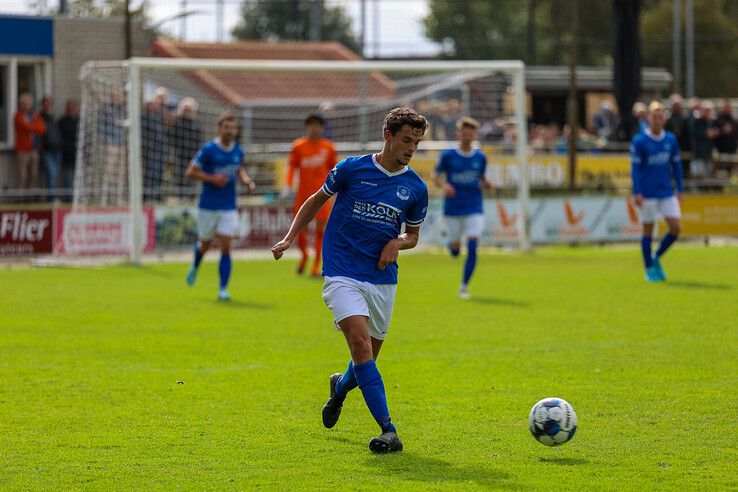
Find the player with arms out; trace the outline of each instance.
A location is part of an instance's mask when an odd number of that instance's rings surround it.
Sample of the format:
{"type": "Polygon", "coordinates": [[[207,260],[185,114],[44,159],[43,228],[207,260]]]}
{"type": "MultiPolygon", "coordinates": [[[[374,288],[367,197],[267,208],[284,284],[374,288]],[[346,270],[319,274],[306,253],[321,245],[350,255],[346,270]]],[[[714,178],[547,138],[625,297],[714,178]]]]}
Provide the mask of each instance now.
{"type": "MultiPolygon", "coordinates": [[[[293,186],[295,172],[299,173],[299,182],[294,204],[293,213],[296,215],[301,206],[323,185],[328,174],[337,162],[337,153],[331,141],[323,137],[325,122],[321,115],[311,114],[305,120],[306,136],[298,139],[293,142],[289,158],[289,165],[286,177],[286,192],[290,191],[293,186]]],[[[325,228],[331,209],[330,203],[326,203],[318,212],[315,218],[314,241],[315,258],[311,271],[312,276],[317,277],[321,275],[320,270],[322,246],[325,228]]],[[[308,260],[308,233],[307,228],[297,235],[297,244],[302,256],[297,269],[297,274],[303,274],[308,260]]]]}
{"type": "Polygon", "coordinates": [[[445,197],[444,204],[444,219],[449,235],[448,249],[453,257],[459,257],[462,234],[467,238],[467,256],[464,267],[462,281],[458,294],[460,298],[466,300],[470,299],[468,285],[475,269],[477,261],[477,249],[484,222],[482,187],[492,188],[492,184],[485,177],[487,159],[482,151],[473,147],[473,143],[477,140],[480,124],[472,118],[464,117],[457,122],[457,136],[459,143],[457,147],[444,150],[441,154],[435,170],[434,181],[443,191],[445,197]]]}
{"type": "Polygon", "coordinates": [[[242,166],[244,161],[244,151],[235,141],[238,129],[236,117],[230,114],[224,114],[219,117],[217,128],[218,137],[205,144],[193,158],[186,171],[186,177],[203,182],[198,207],[198,240],[194,247],[194,258],[186,276],[187,285],[194,285],[200,264],[214,239],[218,240],[221,252],[219,267],[220,284],[218,297],[219,301],[229,301],[231,297],[227,290],[232,268],[231,255],[231,243],[238,230],[238,223],[236,179],[238,178],[250,193],[256,187],[242,166]]]}
{"type": "Polygon", "coordinates": [[[640,208],[643,227],[641,246],[646,273],[646,280],[650,282],[664,281],[666,276],[659,260],[677,239],[681,229],[681,210],[683,186],[682,181],[682,165],[678,143],[675,135],[664,129],[666,119],[664,106],[657,100],[649,105],[649,128],[635,137],[631,144],[631,172],[635,204],[640,208]],[[667,223],[669,230],[662,239],[656,253],[652,257],[652,237],[655,221],[659,215],[663,216],[667,223]],[[676,182],[677,191],[675,196],[672,179],[676,182]]]}
{"type": "Polygon", "coordinates": [[[275,259],[279,259],[301,230],[308,224],[334,193],[337,197],[326,229],[323,272],[325,279],[322,298],[332,312],[335,325],[345,336],[351,356],[346,373],[330,375],[330,395],[322,413],[324,427],[331,428],[337,423],[347,393],[358,386],[372,415],[383,433],[369,442],[369,449],[376,453],[402,451],[402,443],[390,418],[384,384],[375,362],[387,333],[393,309],[397,284],[399,251],[417,246],[421,225],[427,212],[428,197],[426,184],[408,165],[428,129],[428,123],[424,117],[409,108],[395,108],[387,115],[384,122],[384,146],[380,153],[346,158],[333,168],[321,189],[312,195],[298,211],[286,236],[271,249],[275,259]],[[403,222],[406,229],[401,233],[403,222]]]}

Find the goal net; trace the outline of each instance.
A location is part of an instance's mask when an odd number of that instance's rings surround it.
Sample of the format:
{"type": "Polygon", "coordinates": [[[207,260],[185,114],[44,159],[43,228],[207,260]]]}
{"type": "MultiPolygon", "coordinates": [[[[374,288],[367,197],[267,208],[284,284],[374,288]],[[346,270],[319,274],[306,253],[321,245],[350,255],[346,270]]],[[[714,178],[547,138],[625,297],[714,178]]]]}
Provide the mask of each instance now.
{"type": "Polygon", "coordinates": [[[227,110],[239,119],[238,141],[246,150],[246,166],[257,185],[255,195],[238,194],[242,220],[242,246],[263,245],[281,234],[289,223],[290,198],[280,194],[291,142],[304,134],[303,121],[308,114],[318,113],[326,120],[325,135],[333,141],[341,157],[381,150],[383,117],[395,106],[411,106],[429,119],[431,127],[411,165],[429,184],[430,193],[436,191],[430,180],[440,150],[455,145],[457,119],[472,116],[482,124],[479,144],[488,156],[505,160],[516,179],[503,182],[495,193],[517,198],[517,208],[508,212],[513,219],[514,239],[523,248],[528,249],[526,147],[524,67],[521,62],[405,62],[245,61],[202,59],[136,58],[123,62],[89,62],[82,69],[81,115],[73,205],[59,221],[57,253],[64,255],[120,255],[140,263],[143,253],[182,250],[194,241],[198,184],[186,179],[185,170],[198,148],[215,136],[218,116],[227,110]]]}

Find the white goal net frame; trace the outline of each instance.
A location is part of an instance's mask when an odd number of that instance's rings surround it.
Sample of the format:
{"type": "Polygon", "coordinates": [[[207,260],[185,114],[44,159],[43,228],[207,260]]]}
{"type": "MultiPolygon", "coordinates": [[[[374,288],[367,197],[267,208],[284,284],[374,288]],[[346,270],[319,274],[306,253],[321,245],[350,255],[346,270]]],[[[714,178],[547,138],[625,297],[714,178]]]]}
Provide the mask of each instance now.
{"type": "MultiPolygon", "coordinates": [[[[449,74],[455,77],[473,76],[477,77],[503,74],[510,81],[506,89],[512,112],[510,119],[515,128],[515,136],[510,151],[517,163],[517,201],[516,226],[519,249],[526,252],[531,248],[529,218],[529,188],[527,166],[527,126],[526,117],[525,66],[522,61],[305,61],[160,58],[135,57],[125,61],[109,62],[89,62],[82,68],[83,92],[81,113],[83,120],[80,125],[80,149],[84,138],[83,130],[85,114],[94,114],[96,102],[86,95],[84,84],[85,77],[96,70],[118,68],[125,79],[123,95],[126,118],[120,123],[125,132],[125,156],[121,153],[119,159],[127,161],[127,177],[120,174],[118,185],[128,202],[120,207],[119,213],[128,214],[128,219],[124,221],[128,255],[131,262],[138,265],[142,262],[145,242],[144,181],[142,159],[142,113],[145,109],[143,102],[144,76],[148,73],[243,72],[276,73],[281,72],[377,74],[415,74],[419,77],[435,74],[449,74]]],[[[361,151],[381,142],[369,142],[368,114],[371,103],[369,99],[367,77],[359,76],[357,89],[359,101],[357,107],[361,151]]],[[[78,172],[75,181],[74,207],[91,207],[80,198],[92,187],[85,183],[84,172],[78,172]]],[[[286,155],[289,151],[289,142],[276,142],[271,148],[270,152],[280,152],[286,155]]],[[[83,152],[78,152],[77,170],[85,165],[81,161],[83,152]]],[[[252,149],[247,142],[246,149],[247,156],[252,149]]],[[[253,147],[270,147],[261,143],[253,147]]],[[[105,184],[110,181],[110,177],[104,177],[105,184]]]]}

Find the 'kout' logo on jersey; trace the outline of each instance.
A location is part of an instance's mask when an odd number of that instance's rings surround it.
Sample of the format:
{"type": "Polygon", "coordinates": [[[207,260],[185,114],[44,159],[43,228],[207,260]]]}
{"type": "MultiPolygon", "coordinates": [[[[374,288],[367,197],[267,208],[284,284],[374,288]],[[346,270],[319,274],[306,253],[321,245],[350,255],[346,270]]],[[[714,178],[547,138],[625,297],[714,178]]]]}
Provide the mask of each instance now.
{"type": "Polygon", "coordinates": [[[410,197],[410,191],[407,187],[400,185],[398,188],[396,193],[398,197],[402,200],[408,200],[410,197]]]}
{"type": "Polygon", "coordinates": [[[389,225],[395,227],[398,225],[401,212],[402,211],[392,206],[381,202],[373,203],[355,201],[353,207],[353,217],[363,221],[389,225]]]}

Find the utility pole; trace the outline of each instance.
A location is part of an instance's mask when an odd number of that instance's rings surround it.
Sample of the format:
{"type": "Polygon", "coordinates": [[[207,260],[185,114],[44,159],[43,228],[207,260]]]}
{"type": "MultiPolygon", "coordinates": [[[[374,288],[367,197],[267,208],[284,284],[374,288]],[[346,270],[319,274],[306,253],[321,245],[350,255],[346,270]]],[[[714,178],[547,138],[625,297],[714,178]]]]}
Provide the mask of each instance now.
{"type": "Polygon", "coordinates": [[[131,19],[130,4],[130,0],[125,0],[124,7],[125,7],[124,14],[124,28],[125,46],[125,50],[124,55],[125,59],[130,59],[132,55],[132,36],[131,19]]]}
{"type": "Polygon", "coordinates": [[[216,0],[216,38],[218,43],[223,42],[224,6],[223,0],[216,0]]]}
{"type": "Polygon", "coordinates": [[[376,59],[380,57],[380,15],[380,4],[379,0],[374,0],[373,19],[373,42],[372,57],[376,59]]]}
{"type": "Polygon", "coordinates": [[[359,39],[360,55],[364,58],[366,54],[366,45],[365,47],[366,39],[366,0],[360,0],[360,28],[359,39]]]}
{"type": "Polygon", "coordinates": [[[310,23],[308,33],[308,39],[311,41],[320,41],[321,37],[322,19],[322,0],[310,0],[310,23]]]}
{"type": "Polygon", "coordinates": [[[528,7],[527,30],[527,58],[526,65],[535,65],[536,61],[536,44],[535,29],[536,25],[535,14],[537,0],[528,0],[528,7]]]}
{"type": "Polygon", "coordinates": [[[693,0],[685,0],[685,16],[686,70],[686,93],[687,97],[694,97],[695,93],[694,80],[694,27],[693,4],[693,0]]]}
{"type": "Polygon", "coordinates": [[[672,54],[672,70],[674,79],[673,86],[673,92],[678,94],[681,90],[681,39],[681,0],[673,0],[673,31],[672,54]]]}
{"type": "Polygon", "coordinates": [[[187,0],[181,0],[180,5],[180,9],[181,9],[180,13],[181,17],[180,22],[180,41],[185,41],[186,37],[187,19],[185,14],[187,6],[187,0]]]}
{"type": "Polygon", "coordinates": [[[568,107],[568,121],[570,132],[568,142],[568,158],[569,190],[574,191],[576,187],[576,179],[575,181],[577,152],[576,145],[578,130],[578,104],[577,75],[576,71],[578,60],[578,0],[573,0],[570,2],[571,8],[571,35],[570,58],[570,79],[568,107]]]}

